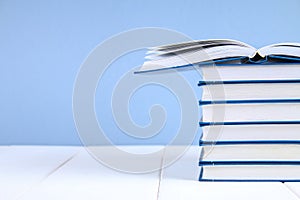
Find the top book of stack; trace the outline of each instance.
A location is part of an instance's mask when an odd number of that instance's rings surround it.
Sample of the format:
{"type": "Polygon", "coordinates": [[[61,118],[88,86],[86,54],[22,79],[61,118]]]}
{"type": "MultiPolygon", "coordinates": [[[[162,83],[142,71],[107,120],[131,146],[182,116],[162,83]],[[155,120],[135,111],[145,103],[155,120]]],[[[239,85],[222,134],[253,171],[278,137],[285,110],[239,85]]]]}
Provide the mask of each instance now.
{"type": "MultiPolygon", "coordinates": [[[[280,43],[267,46],[257,49],[249,45],[239,41],[233,40],[217,39],[219,40],[209,40],[195,41],[177,44],[154,47],[150,48],[145,58],[148,59],[136,73],[148,72],[173,68],[178,68],[189,67],[195,65],[208,65],[213,63],[217,64],[228,65],[228,68],[232,65],[238,64],[235,69],[239,79],[264,79],[267,77],[267,79],[295,78],[293,75],[293,70],[297,70],[290,65],[287,70],[283,70],[278,67],[274,66],[274,64],[291,63],[300,63],[300,43],[280,43]],[[270,73],[270,68],[262,69],[258,69],[261,71],[251,72],[251,77],[247,72],[252,69],[246,69],[245,66],[239,66],[242,64],[262,64],[266,65],[271,64],[276,72],[274,77],[266,76],[266,73],[270,73]],[[237,66],[243,67],[240,74],[241,69],[237,66]]],[[[225,67],[221,73],[221,77],[222,81],[228,79],[232,80],[237,78],[234,74],[227,74],[233,70],[231,70],[225,67]]],[[[205,77],[209,80],[221,79],[220,77],[215,74],[211,74],[205,77]]]]}

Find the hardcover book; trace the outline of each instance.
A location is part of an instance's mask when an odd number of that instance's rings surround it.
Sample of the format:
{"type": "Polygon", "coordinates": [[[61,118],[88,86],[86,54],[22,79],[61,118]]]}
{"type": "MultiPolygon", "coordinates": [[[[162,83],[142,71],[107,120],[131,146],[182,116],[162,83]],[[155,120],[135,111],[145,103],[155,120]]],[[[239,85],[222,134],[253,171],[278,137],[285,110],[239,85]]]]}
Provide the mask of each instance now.
{"type": "Polygon", "coordinates": [[[207,64],[211,63],[222,64],[234,64],[265,63],[292,62],[300,62],[300,43],[280,43],[267,46],[257,49],[245,43],[236,40],[220,39],[215,40],[203,40],[163,46],[149,48],[148,55],[144,58],[148,59],[142,66],[138,72],[143,72],[159,70],[171,68],[187,67],[196,64],[207,64]]]}

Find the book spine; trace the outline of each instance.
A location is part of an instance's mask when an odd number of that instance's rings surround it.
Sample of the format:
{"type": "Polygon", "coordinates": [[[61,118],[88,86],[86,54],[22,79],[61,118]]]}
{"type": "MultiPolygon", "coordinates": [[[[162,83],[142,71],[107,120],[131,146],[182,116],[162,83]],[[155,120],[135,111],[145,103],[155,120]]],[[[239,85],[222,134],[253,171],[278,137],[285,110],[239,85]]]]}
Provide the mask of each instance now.
{"type": "Polygon", "coordinates": [[[290,165],[300,165],[300,161],[267,161],[263,160],[259,161],[226,161],[228,160],[222,161],[206,161],[200,160],[199,162],[199,166],[210,166],[223,165],[221,166],[228,165],[290,165]]]}
{"type": "Polygon", "coordinates": [[[199,123],[200,127],[208,126],[221,125],[225,125],[223,126],[230,125],[276,125],[287,125],[300,124],[300,121],[245,121],[227,122],[204,122],[200,121],[199,123]]]}
{"type": "Polygon", "coordinates": [[[202,182],[300,182],[300,179],[208,179],[200,177],[199,176],[199,181],[202,182]]]}
{"type": "Polygon", "coordinates": [[[274,144],[291,145],[300,145],[300,140],[246,140],[236,141],[232,140],[228,141],[208,141],[200,140],[199,142],[199,146],[204,146],[221,145],[254,145],[258,144],[259,145],[270,144],[274,144]]]}
{"type": "Polygon", "coordinates": [[[255,99],[251,100],[224,100],[208,101],[204,101],[200,100],[199,103],[200,106],[215,104],[253,104],[270,103],[274,104],[277,103],[300,103],[300,99],[255,99]]]}
{"type": "Polygon", "coordinates": [[[233,84],[266,84],[283,83],[300,83],[300,79],[291,79],[285,80],[281,79],[283,80],[240,80],[234,81],[236,80],[230,81],[231,80],[223,81],[200,81],[198,82],[198,86],[212,85],[216,85],[233,84]]]}

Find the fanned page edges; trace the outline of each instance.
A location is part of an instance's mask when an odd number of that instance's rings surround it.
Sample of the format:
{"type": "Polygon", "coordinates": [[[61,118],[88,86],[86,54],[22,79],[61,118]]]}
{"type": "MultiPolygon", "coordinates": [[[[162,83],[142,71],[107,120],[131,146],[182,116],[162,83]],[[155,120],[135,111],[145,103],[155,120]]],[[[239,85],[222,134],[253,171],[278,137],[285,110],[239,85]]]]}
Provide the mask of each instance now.
{"type": "Polygon", "coordinates": [[[239,41],[226,39],[216,39],[214,40],[203,40],[167,45],[156,47],[151,47],[147,53],[146,60],[140,69],[137,73],[148,72],[176,68],[190,67],[194,65],[229,64],[262,64],[285,63],[300,63],[300,43],[282,43],[270,45],[259,49],[258,50],[249,45],[239,41]]]}

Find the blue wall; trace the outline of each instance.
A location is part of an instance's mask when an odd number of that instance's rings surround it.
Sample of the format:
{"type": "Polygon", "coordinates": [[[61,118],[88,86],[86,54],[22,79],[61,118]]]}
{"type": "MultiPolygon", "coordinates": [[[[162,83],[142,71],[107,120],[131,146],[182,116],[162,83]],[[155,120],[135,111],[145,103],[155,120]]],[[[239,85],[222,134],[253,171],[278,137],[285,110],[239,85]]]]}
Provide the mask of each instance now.
{"type": "MultiPolygon", "coordinates": [[[[225,38],[237,39],[258,47],[278,42],[291,41],[300,42],[300,28],[299,24],[300,14],[300,0],[294,0],[278,1],[280,0],[266,1],[259,0],[245,1],[188,0],[184,2],[176,1],[125,1],[67,1],[50,0],[46,1],[30,0],[26,1],[0,0],[0,7],[0,108],[0,144],[58,144],[79,145],[80,141],[77,135],[72,114],[72,92],[75,78],[81,64],[88,54],[96,45],[112,35],[130,29],[140,27],[162,27],[176,30],[185,34],[194,39],[225,38]]],[[[118,144],[131,144],[136,143],[159,144],[168,142],[175,127],[167,125],[164,133],[147,141],[137,141],[129,137],[121,137],[113,123],[107,123],[106,129],[110,131],[112,140],[118,144]]],[[[166,99],[164,95],[160,95],[161,98],[153,99],[164,104],[174,117],[168,123],[175,124],[178,119],[177,103],[173,97],[166,99]]],[[[134,120],[141,124],[147,123],[147,115],[139,112],[143,105],[130,106],[134,120]]],[[[123,64],[128,62],[131,66],[142,63],[143,53],[137,53],[135,57],[123,58],[123,64]]],[[[137,102],[143,99],[149,99],[149,94],[145,92],[136,95],[137,102]]],[[[150,88],[149,91],[164,92],[157,88],[150,88]]],[[[145,106],[152,105],[151,101],[145,101],[145,106]]],[[[98,113],[100,119],[103,113],[98,113]]]]}

